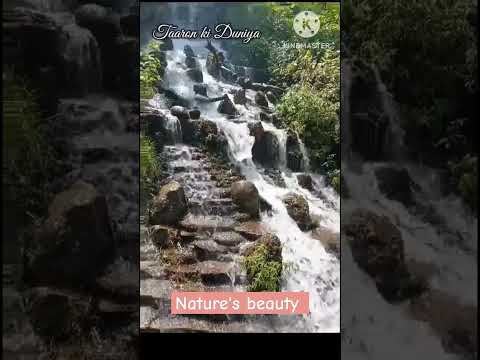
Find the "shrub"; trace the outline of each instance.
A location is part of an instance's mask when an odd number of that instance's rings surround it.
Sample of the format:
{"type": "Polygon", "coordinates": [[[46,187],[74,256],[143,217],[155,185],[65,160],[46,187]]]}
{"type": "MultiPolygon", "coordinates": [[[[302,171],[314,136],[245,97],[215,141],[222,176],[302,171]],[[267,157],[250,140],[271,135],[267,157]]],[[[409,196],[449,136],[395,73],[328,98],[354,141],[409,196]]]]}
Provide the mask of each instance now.
{"type": "Polygon", "coordinates": [[[280,286],[282,271],[282,263],[271,258],[270,250],[266,244],[261,244],[256,246],[252,253],[245,257],[244,263],[247,273],[247,278],[249,282],[248,291],[280,291],[280,286]]]}

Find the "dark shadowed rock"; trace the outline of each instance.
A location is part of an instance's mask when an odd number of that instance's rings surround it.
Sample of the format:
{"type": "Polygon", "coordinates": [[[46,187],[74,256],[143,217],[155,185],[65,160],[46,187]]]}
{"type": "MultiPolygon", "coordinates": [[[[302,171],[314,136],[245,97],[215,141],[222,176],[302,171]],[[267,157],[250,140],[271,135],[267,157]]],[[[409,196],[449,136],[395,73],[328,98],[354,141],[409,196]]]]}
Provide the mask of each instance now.
{"type": "Polygon", "coordinates": [[[200,118],[201,113],[199,109],[193,109],[189,111],[189,115],[190,119],[195,120],[196,120],[200,118]]]}
{"type": "Polygon", "coordinates": [[[418,187],[412,180],[407,170],[403,168],[399,169],[385,166],[386,167],[376,168],[375,173],[379,189],[387,198],[400,202],[408,207],[414,204],[412,189],[418,187]]]}
{"type": "Polygon", "coordinates": [[[228,95],[225,94],[223,99],[219,104],[216,110],[220,113],[228,115],[237,115],[238,111],[228,96],[228,95]]]}
{"type": "Polygon", "coordinates": [[[189,69],[193,69],[197,68],[197,66],[196,59],[193,57],[187,57],[185,60],[185,64],[189,69]]]}
{"type": "Polygon", "coordinates": [[[231,189],[231,195],[234,202],[243,211],[247,213],[253,217],[259,217],[259,194],[257,189],[254,184],[248,181],[241,180],[236,182],[232,184],[231,189]]]}
{"type": "Polygon", "coordinates": [[[287,167],[294,172],[298,172],[303,170],[303,155],[301,151],[298,138],[296,134],[290,131],[288,132],[286,145],[287,157],[287,167]]]}
{"type": "Polygon", "coordinates": [[[268,107],[268,103],[267,99],[265,95],[262,91],[258,91],[255,95],[255,103],[260,106],[267,107],[268,107]]]}
{"type": "Polygon", "coordinates": [[[186,72],[187,76],[191,79],[196,82],[201,83],[203,82],[203,75],[201,70],[199,69],[188,69],[186,72]]]}
{"type": "Polygon", "coordinates": [[[267,100],[274,104],[277,103],[278,99],[272,91],[267,91],[266,96],[267,100]]]}
{"type": "Polygon", "coordinates": [[[181,106],[173,106],[170,110],[171,114],[175,116],[181,120],[185,120],[190,118],[189,115],[189,113],[187,109],[181,106]]]}
{"type": "Polygon", "coordinates": [[[65,340],[74,334],[75,330],[89,325],[90,315],[92,308],[89,298],[69,291],[45,287],[36,287],[29,290],[26,295],[29,305],[28,313],[34,329],[37,334],[47,339],[65,340]]]}
{"type": "Polygon", "coordinates": [[[235,104],[245,105],[247,101],[245,93],[245,89],[239,89],[235,91],[233,99],[235,104]]]}
{"type": "Polygon", "coordinates": [[[277,137],[273,133],[269,131],[265,131],[263,136],[256,140],[252,148],[252,156],[253,160],[257,162],[266,167],[273,167],[277,166],[280,158],[279,149],[279,145],[277,137]]]}
{"type": "Polygon", "coordinates": [[[298,225],[301,230],[308,230],[312,228],[312,221],[310,217],[309,208],[308,203],[303,196],[293,193],[289,193],[284,197],[283,201],[287,209],[289,215],[298,225]]]}
{"type": "Polygon", "coordinates": [[[298,174],[297,176],[297,180],[300,186],[310,191],[314,190],[313,189],[312,179],[310,175],[306,174],[298,174]]]}
{"type": "Polygon", "coordinates": [[[165,226],[159,225],[154,225],[147,228],[147,233],[148,237],[156,247],[160,248],[164,248],[171,244],[177,237],[176,230],[165,226]]]}
{"type": "Polygon", "coordinates": [[[152,225],[170,225],[178,223],[186,214],[188,209],[187,201],[183,188],[179,183],[172,181],[161,188],[157,196],[152,201],[151,210],[150,208],[148,222],[152,225]]]}
{"type": "Polygon", "coordinates": [[[184,48],[184,52],[186,57],[188,58],[191,57],[189,58],[194,58],[195,56],[195,54],[191,46],[189,45],[185,45],[184,48]]]}
{"type": "Polygon", "coordinates": [[[104,196],[99,195],[93,186],[82,181],[78,181],[71,187],[55,196],[48,210],[48,217],[40,229],[34,236],[32,247],[29,252],[28,267],[34,280],[39,283],[63,283],[68,282],[80,284],[91,280],[102,271],[104,267],[112,257],[114,250],[114,240],[106,200],[104,196]]]}
{"type": "Polygon", "coordinates": [[[197,94],[204,96],[208,96],[207,93],[207,85],[202,83],[203,84],[194,84],[193,87],[194,93],[197,94]]]}
{"type": "Polygon", "coordinates": [[[346,219],[345,225],[341,225],[345,232],[349,237],[349,243],[351,247],[353,258],[360,268],[370,275],[374,280],[380,293],[388,302],[399,301],[417,295],[421,288],[419,284],[412,280],[407,270],[405,263],[403,239],[400,232],[390,221],[387,216],[380,216],[371,212],[358,210],[346,219]]]}
{"type": "Polygon", "coordinates": [[[256,141],[261,141],[262,138],[264,134],[264,129],[261,122],[257,122],[253,123],[248,123],[248,126],[250,133],[251,136],[254,136],[256,141]]]}

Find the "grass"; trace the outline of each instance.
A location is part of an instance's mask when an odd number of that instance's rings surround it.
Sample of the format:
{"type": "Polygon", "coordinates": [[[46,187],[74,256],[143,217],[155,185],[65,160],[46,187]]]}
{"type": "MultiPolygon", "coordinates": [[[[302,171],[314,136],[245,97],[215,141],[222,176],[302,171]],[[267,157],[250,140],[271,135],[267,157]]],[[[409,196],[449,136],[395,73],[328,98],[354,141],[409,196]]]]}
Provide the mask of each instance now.
{"type": "Polygon", "coordinates": [[[271,258],[270,250],[266,244],[261,244],[256,246],[252,253],[246,256],[244,260],[244,265],[247,272],[247,278],[249,282],[248,291],[256,292],[261,291],[280,291],[280,287],[282,272],[282,263],[271,258]]]}

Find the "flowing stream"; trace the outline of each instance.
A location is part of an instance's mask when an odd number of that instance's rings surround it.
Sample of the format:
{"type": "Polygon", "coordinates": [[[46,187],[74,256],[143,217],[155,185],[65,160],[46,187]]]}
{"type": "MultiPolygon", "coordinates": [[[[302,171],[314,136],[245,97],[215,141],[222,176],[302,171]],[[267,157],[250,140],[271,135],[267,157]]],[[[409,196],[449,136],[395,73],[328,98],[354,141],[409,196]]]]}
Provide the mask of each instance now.
{"type": "MultiPolygon", "coordinates": [[[[288,193],[293,192],[303,195],[307,199],[312,217],[319,218],[322,226],[338,234],[340,229],[340,217],[339,198],[332,189],[326,187],[322,176],[311,173],[316,192],[303,189],[298,183],[296,175],[286,168],[286,130],[276,128],[268,122],[262,122],[264,129],[273,133],[277,137],[279,145],[279,166],[286,188],[276,186],[264,173],[264,169],[252,161],[252,147],[255,139],[249,134],[248,122],[259,122],[259,114],[261,110],[254,102],[255,90],[246,90],[246,96],[249,101],[246,106],[236,104],[240,116],[233,121],[217,111],[218,103],[199,103],[195,104],[201,112],[203,118],[214,121],[227,138],[229,147],[229,157],[233,165],[237,166],[246,179],[254,183],[260,194],[272,207],[271,215],[262,214],[262,223],[278,236],[282,242],[284,262],[291,265],[284,275],[282,286],[282,291],[308,291],[310,295],[310,315],[302,317],[290,317],[280,318],[272,324],[272,331],[339,332],[340,296],[340,267],[339,260],[325,250],[320,241],[313,238],[310,233],[301,231],[297,225],[289,216],[281,199],[288,193]]],[[[240,87],[217,80],[209,75],[206,69],[206,42],[197,40],[188,42],[184,40],[174,40],[174,50],[167,53],[168,64],[165,75],[166,86],[185,98],[194,102],[193,81],[186,75],[185,58],[183,47],[188,43],[194,50],[203,74],[203,82],[207,85],[209,97],[228,95],[233,102],[232,92],[240,87]]],[[[163,111],[161,95],[149,103],[158,110],[163,111]]],[[[302,152],[308,156],[307,151],[303,145],[302,152]]],[[[178,148],[183,144],[176,144],[178,148]]]]}

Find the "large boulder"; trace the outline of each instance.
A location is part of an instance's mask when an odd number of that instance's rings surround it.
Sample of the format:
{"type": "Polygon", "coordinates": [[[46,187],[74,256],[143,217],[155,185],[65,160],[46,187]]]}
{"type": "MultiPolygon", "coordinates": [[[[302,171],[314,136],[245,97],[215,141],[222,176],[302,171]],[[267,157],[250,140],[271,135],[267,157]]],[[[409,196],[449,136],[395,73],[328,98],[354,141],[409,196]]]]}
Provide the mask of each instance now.
{"type": "Polygon", "coordinates": [[[228,96],[228,95],[225,94],[223,100],[221,100],[217,108],[218,112],[224,114],[228,115],[233,116],[238,114],[238,111],[228,96]]]}
{"type": "Polygon", "coordinates": [[[188,69],[186,72],[187,76],[192,80],[195,82],[200,83],[204,82],[203,81],[203,75],[201,70],[199,69],[193,68],[195,69],[188,69]]]}
{"type": "Polygon", "coordinates": [[[247,101],[245,91],[246,90],[242,88],[235,91],[233,98],[235,104],[245,105],[247,101]]]}
{"type": "Polygon", "coordinates": [[[189,45],[185,45],[184,48],[184,52],[186,57],[189,58],[194,58],[195,56],[195,54],[191,46],[189,45]]]}
{"type": "Polygon", "coordinates": [[[60,341],[65,340],[75,334],[76,330],[88,325],[91,320],[93,306],[89,298],[69,291],[56,289],[48,287],[36,287],[27,291],[25,295],[26,299],[29,304],[28,310],[28,314],[35,333],[46,339],[60,341]]]}
{"type": "Polygon", "coordinates": [[[195,108],[188,111],[190,119],[195,120],[199,119],[201,114],[200,110],[197,108],[195,108]]]}
{"type": "Polygon", "coordinates": [[[261,122],[255,122],[253,123],[248,123],[248,127],[250,132],[250,135],[254,137],[255,139],[255,141],[261,141],[262,137],[263,137],[265,132],[261,122]]]}
{"type": "Polygon", "coordinates": [[[403,239],[401,233],[389,219],[387,216],[381,216],[369,211],[364,211],[358,210],[348,217],[342,225],[342,229],[349,238],[349,242],[354,260],[362,270],[369,274],[374,280],[380,293],[389,302],[398,301],[408,298],[420,291],[419,284],[412,280],[407,270],[405,262],[403,239]]]}
{"type": "Polygon", "coordinates": [[[34,283],[60,283],[81,284],[90,281],[101,272],[114,253],[114,239],[106,200],[104,196],[100,195],[92,185],[79,180],[68,189],[55,196],[48,210],[48,217],[42,226],[35,234],[30,248],[28,252],[28,270],[34,283]]]}
{"type": "Polygon", "coordinates": [[[280,146],[277,138],[274,133],[269,131],[265,131],[262,137],[256,139],[252,148],[252,157],[255,162],[257,162],[265,167],[275,167],[278,165],[280,157],[280,146]]]}
{"type": "Polygon", "coordinates": [[[294,193],[288,193],[283,199],[283,203],[285,204],[287,211],[289,215],[298,225],[300,229],[304,231],[308,230],[312,228],[312,221],[310,216],[309,207],[308,203],[304,197],[298,194],[294,193]]]}
{"type": "Polygon", "coordinates": [[[148,221],[150,225],[172,225],[178,223],[186,214],[188,210],[188,204],[183,187],[177,181],[172,181],[161,188],[157,196],[154,197],[149,213],[148,221]]]}
{"type": "Polygon", "coordinates": [[[311,176],[307,174],[298,174],[297,176],[297,180],[300,186],[310,191],[314,190],[313,189],[313,185],[311,176]]]}
{"type": "Polygon", "coordinates": [[[259,217],[260,199],[258,191],[254,184],[248,181],[242,180],[236,182],[231,185],[231,195],[234,202],[242,211],[248,214],[253,217],[259,217]]]}
{"type": "Polygon", "coordinates": [[[171,114],[175,116],[179,119],[182,120],[186,120],[190,118],[188,110],[184,107],[180,106],[174,106],[170,108],[170,110],[171,114]]]}
{"type": "Polygon", "coordinates": [[[204,96],[208,96],[207,93],[207,85],[202,83],[203,84],[194,84],[193,87],[194,93],[197,94],[204,96]]]}
{"type": "Polygon", "coordinates": [[[414,201],[412,189],[414,189],[418,186],[412,180],[407,170],[403,168],[398,169],[393,167],[385,166],[376,169],[375,173],[379,190],[389,199],[400,202],[406,206],[410,206],[414,204],[414,201]]]}
{"type": "Polygon", "coordinates": [[[312,238],[319,240],[327,251],[333,253],[336,257],[340,257],[340,238],[339,234],[334,232],[327,228],[320,226],[312,230],[312,238]]]}
{"type": "Polygon", "coordinates": [[[185,64],[189,69],[193,69],[197,68],[197,66],[196,59],[193,57],[187,57],[185,60],[185,64]]]}
{"type": "Polygon", "coordinates": [[[301,172],[304,168],[304,161],[299,142],[298,138],[296,134],[290,131],[287,136],[286,148],[287,166],[289,169],[295,172],[301,172]]]}
{"type": "Polygon", "coordinates": [[[260,106],[267,107],[268,107],[268,103],[267,99],[265,95],[262,91],[258,91],[255,95],[255,103],[260,106]]]}
{"type": "Polygon", "coordinates": [[[206,65],[207,71],[209,74],[215,78],[218,78],[220,74],[220,68],[218,64],[218,60],[213,53],[210,53],[207,57],[206,61],[206,65]]]}

